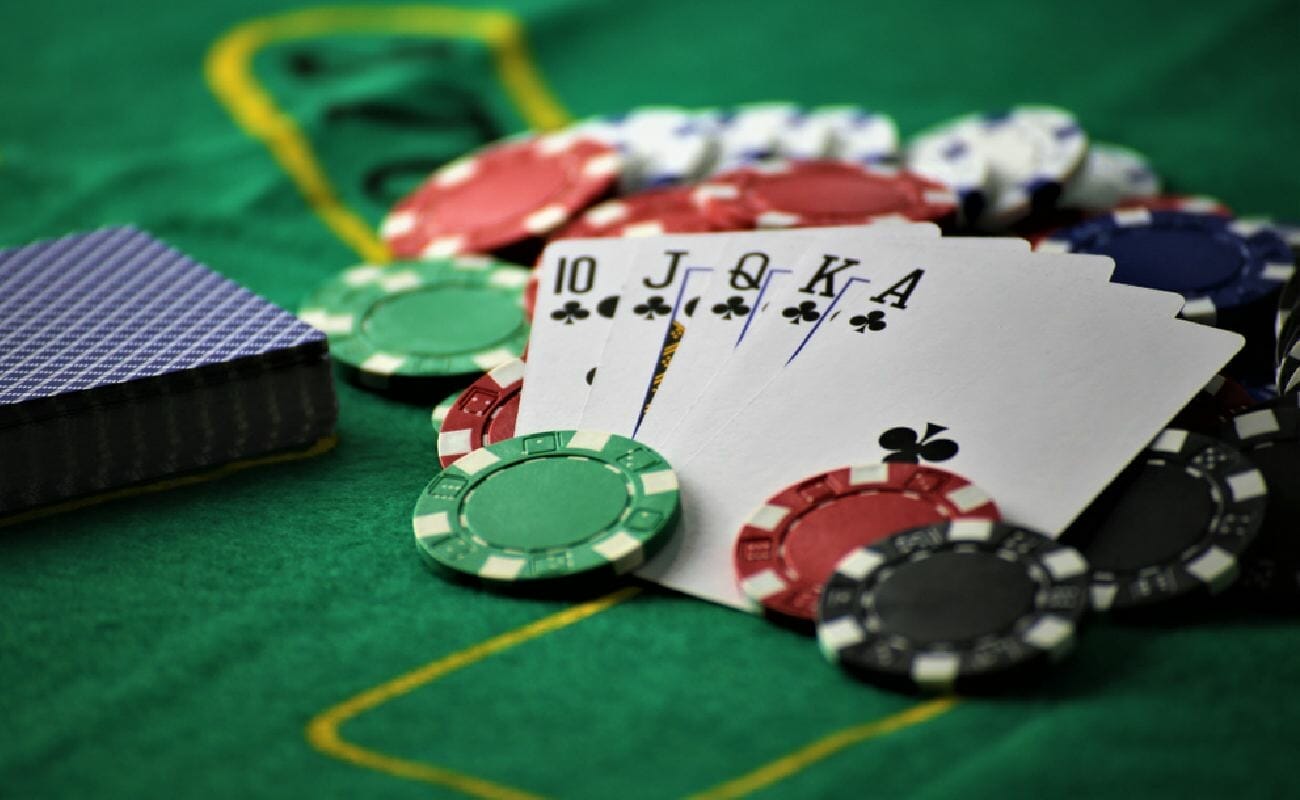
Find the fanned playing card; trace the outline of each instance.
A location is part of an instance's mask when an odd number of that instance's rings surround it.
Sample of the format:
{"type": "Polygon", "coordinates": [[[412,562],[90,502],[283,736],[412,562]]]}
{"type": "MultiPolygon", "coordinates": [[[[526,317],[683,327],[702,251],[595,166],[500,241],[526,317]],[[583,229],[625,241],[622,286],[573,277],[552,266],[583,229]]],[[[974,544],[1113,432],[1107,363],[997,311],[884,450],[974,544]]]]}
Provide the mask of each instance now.
{"type": "Polygon", "coordinates": [[[1006,519],[1057,536],[1241,346],[1240,336],[1177,319],[1181,296],[1111,283],[1112,261],[1098,256],[1033,253],[1020,239],[940,238],[933,226],[877,225],[850,228],[556,242],[542,258],[538,311],[520,418],[532,429],[575,427],[618,433],[645,441],[673,463],[681,485],[682,517],[678,534],[668,549],[638,571],[643,577],[706,599],[739,607],[746,604],[733,578],[731,553],[738,530],[769,494],[810,474],[853,464],[927,463],[960,473],[994,498],[1006,519]]]}

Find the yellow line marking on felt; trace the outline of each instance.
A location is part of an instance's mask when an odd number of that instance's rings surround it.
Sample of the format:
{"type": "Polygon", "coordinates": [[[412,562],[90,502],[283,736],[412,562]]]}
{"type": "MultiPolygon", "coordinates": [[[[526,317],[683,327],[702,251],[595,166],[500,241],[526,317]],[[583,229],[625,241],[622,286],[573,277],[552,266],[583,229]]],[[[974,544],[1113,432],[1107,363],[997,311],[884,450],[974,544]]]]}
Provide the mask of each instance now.
{"type": "Polygon", "coordinates": [[[402,5],[375,7],[344,6],[309,8],[253,19],[237,26],[220,38],[209,50],[203,68],[210,87],[242,128],[265,144],[285,172],[292,178],[312,210],[338,238],[369,262],[384,263],[392,259],[389,250],[361,216],[343,203],[314,155],[310,143],[294,120],[281,111],[253,74],[252,63],[257,51],[274,42],[342,34],[364,33],[474,39],[489,47],[501,84],[530,128],[553,131],[570,123],[571,118],[546,87],[529,54],[520,22],[506,11],[478,11],[435,6],[402,5]]]}
{"type": "MultiPolygon", "coordinates": [[[[602,612],[639,594],[640,587],[628,587],[537,620],[439,659],[366,690],[316,715],[306,726],[306,737],[313,747],[340,760],[402,778],[438,785],[487,800],[541,800],[538,795],[430,764],[395,757],[346,741],[338,730],[346,722],[454,672],[473,665],[496,654],[567,627],[602,612]]],[[[941,698],[923,703],[882,719],[836,731],[737,778],[692,796],[689,800],[722,800],[741,797],[780,781],[852,745],[928,721],[955,706],[956,698],[941,698]]]]}
{"type": "Polygon", "coordinates": [[[727,781],[701,793],[691,796],[688,800],[728,800],[745,796],[778,782],[850,746],[925,722],[946,712],[958,704],[956,698],[945,697],[924,702],[882,719],[836,731],[826,736],[737,778],[727,781]]]}
{"type": "Polygon", "coordinates": [[[42,507],[0,519],[0,528],[28,521],[124,498],[140,496],[219,479],[244,470],[261,466],[291,462],[321,455],[335,447],[338,441],[337,436],[331,435],[318,440],[305,449],[284,452],[232,462],[206,471],[158,481],[139,486],[133,486],[80,498],[49,506],[42,507]]]}
{"type": "Polygon", "coordinates": [[[320,713],[309,722],[306,729],[308,741],[319,750],[342,760],[405,778],[439,785],[489,800],[535,800],[537,795],[424,763],[397,758],[353,744],[340,737],[339,727],[348,720],[459,670],[472,665],[500,652],[577,623],[637,595],[641,590],[637,587],[626,587],[591,601],[566,609],[441,658],[365,691],[320,713]]]}

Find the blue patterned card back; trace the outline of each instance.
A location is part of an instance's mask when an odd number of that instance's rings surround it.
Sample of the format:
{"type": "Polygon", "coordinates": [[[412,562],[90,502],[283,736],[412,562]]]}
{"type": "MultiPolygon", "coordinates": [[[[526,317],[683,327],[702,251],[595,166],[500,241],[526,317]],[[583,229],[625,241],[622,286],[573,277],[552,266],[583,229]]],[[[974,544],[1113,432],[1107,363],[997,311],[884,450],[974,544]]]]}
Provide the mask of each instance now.
{"type": "Polygon", "coordinates": [[[0,406],[53,397],[289,350],[308,344],[323,345],[324,335],[285,311],[140,230],[130,227],[113,227],[0,251],[0,406]]]}

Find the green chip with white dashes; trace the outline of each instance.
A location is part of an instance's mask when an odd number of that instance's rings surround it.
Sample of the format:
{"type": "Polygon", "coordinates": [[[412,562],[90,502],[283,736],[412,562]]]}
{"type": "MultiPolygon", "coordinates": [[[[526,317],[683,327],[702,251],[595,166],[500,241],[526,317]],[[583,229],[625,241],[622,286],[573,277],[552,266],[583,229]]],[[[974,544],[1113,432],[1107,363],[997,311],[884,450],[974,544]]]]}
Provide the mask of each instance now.
{"type": "Polygon", "coordinates": [[[363,265],[345,271],[317,289],[299,310],[299,318],[328,334],[332,357],[368,376],[381,379],[393,376],[430,378],[487,371],[509,359],[521,357],[528,338],[529,324],[523,308],[523,291],[530,273],[525,269],[480,257],[461,257],[415,262],[396,262],[383,266],[363,265]]]}
{"type": "Polygon", "coordinates": [[[421,493],[412,518],[416,543],[424,557],[445,568],[495,581],[518,582],[564,578],[596,572],[622,574],[636,568],[661,548],[675,530],[680,502],[676,474],[660,454],[642,444],[617,435],[587,431],[551,431],[516,437],[472,451],[438,474],[421,493]]]}

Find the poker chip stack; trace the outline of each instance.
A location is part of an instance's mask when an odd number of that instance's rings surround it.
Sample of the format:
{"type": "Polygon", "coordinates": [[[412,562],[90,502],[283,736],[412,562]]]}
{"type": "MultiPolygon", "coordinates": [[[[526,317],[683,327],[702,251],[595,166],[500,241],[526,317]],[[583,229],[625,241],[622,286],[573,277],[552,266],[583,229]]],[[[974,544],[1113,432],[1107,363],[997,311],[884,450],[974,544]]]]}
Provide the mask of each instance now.
{"type": "Polygon", "coordinates": [[[277,453],[309,453],[331,444],[337,413],[326,338],[296,318],[145,233],[130,227],[116,227],[44,241],[0,252],[0,482],[0,518],[63,501],[139,487],[277,453]]]}
{"type": "MultiPolygon", "coordinates": [[[[396,204],[381,225],[381,235],[395,257],[408,262],[491,256],[499,262],[533,263],[546,242],[567,238],[619,237],[862,224],[891,218],[939,223],[948,234],[1018,234],[1045,250],[1106,255],[1116,259],[1115,282],[1180,292],[1187,300],[1184,317],[1241,332],[1248,345],[1226,370],[1262,400],[1274,395],[1278,377],[1292,381],[1300,355],[1283,365],[1297,326],[1273,326],[1262,308],[1280,307],[1279,321],[1295,299],[1279,297],[1295,265],[1280,236],[1288,229],[1268,221],[1238,219],[1222,202],[1203,196],[1161,194],[1162,181],[1145,156],[1127,147],[1093,140],[1072,112],[1047,105],[1023,105],[998,112],[960,116],[903,140],[890,116],[852,105],[805,108],[785,101],[710,110],[655,106],[586,119],[556,133],[517,136],[493,143],[434,172],[424,183],[396,204]],[[1231,246],[1209,246],[1225,237],[1247,249],[1241,264],[1231,246]]],[[[405,381],[361,366],[355,375],[387,386],[405,381]]]]}

